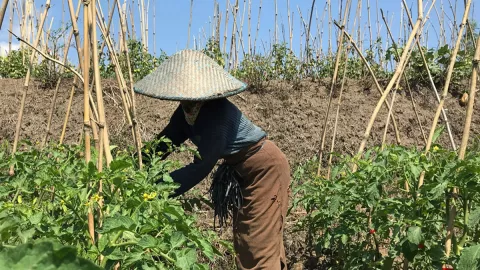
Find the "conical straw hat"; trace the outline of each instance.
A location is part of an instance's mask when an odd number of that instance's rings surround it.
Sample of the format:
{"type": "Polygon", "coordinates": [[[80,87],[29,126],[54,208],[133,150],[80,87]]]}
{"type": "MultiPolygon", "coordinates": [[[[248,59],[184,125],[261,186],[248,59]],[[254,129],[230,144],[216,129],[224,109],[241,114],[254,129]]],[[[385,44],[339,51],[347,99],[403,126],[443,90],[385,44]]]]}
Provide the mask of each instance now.
{"type": "Polygon", "coordinates": [[[183,50],[170,57],[164,62],[154,71],[139,81],[135,83],[134,88],[135,92],[158,99],[171,100],[189,100],[194,101],[199,100],[208,100],[231,96],[239,93],[245,90],[247,85],[233,77],[212,59],[199,51],[189,50],[183,50]]]}

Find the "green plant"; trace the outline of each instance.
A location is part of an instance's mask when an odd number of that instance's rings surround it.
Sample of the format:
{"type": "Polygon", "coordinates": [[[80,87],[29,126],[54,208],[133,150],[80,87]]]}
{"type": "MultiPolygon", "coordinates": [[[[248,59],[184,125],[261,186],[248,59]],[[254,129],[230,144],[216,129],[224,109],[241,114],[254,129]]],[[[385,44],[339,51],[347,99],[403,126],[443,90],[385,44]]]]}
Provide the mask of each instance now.
{"type": "Polygon", "coordinates": [[[225,57],[226,55],[221,52],[220,45],[218,41],[212,38],[210,38],[207,43],[204,49],[203,48],[203,53],[205,54],[216,61],[220,66],[225,67],[225,57]]]}
{"type": "Polygon", "coordinates": [[[232,75],[247,82],[253,89],[265,89],[269,84],[273,77],[273,69],[271,65],[271,57],[258,55],[246,55],[240,65],[238,69],[231,71],[232,75]]]}
{"type": "Polygon", "coordinates": [[[26,50],[19,49],[21,50],[13,50],[6,56],[0,58],[0,78],[12,78],[16,79],[25,77],[27,70],[27,66],[24,61],[28,62],[29,52],[26,50]]]}
{"type": "Polygon", "coordinates": [[[151,166],[142,170],[138,169],[134,160],[126,151],[118,151],[109,169],[99,173],[95,166],[95,158],[88,164],[78,157],[83,155],[78,146],[53,146],[41,151],[27,142],[24,146],[25,151],[17,153],[13,158],[3,149],[0,154],[0,243],[4,246],[14,246],[34,240],[47,238],[56,240],[62,244],[75,247],[79,255],[108,269],[119,263],[123,269],[208,269],[207,262],[213,262],[220,253],[212,246],[210,237],[195,228],[195,217],[184,212],[181,202],[168,197],[176,186],[167,173],[174,168],[176,162],[160,160],[159,154],[151,152],[156,142],[148,143],[145,148],[151,160],[151,166]],[[93,245],[88,232],[87,214],[90,210],[94,213],[96,241],[93,245]],[[14,165],[16,173],[12,176],[6,174],[10,165],[14,165]],[[160,179],[164,179],[164,184],[154,184],[160,179]],[[98,190],[101,183],[104,191],[98,190]]]}
{"type": "Polygon", "coordinates": [[[330,180],[316,176],[316,161],[310,161],[297,169],[294,176],[297,183],[295,191],[296,197],[293,208],[300,207],[307,211],[306,217],[298,223],[297,229],[307,232],[307,243],[317,257],[325,257],[331,269],[403,269],[406,258],[410,269],[440,269],[445,262],[458,267],[454,269],[477,269],[480,262],[480,256],[473,251],[478,249],[480,233],[478,226],[480,219],[480,205],[479,186],[480,158],[478,147],[474,147],[464,161],[459,161],[456,153],[447,151],[435,145],[433,152],[426,156],[416,149],[408,149],[401,147],[390,147],[382,151],[377,148],[368,151],[363,158],[342,158],[338,165],[333,168],[330,180]],[[445,258],[444,247],[448,212],[450,204],[455,204],[458,210],[458,214],[455,220],[455,234],[453,238],[454,253],[449,258],[445,258]],[[426,171],[425,184],[421,189],[417,189],[419,176],[422,171],[426,171]],[[358,164],[359,169],[355,172],[349,171],[352,163],[358,164]],[[451,191],[453,187],[459,188],[459,195],[453,197],[451,191]],[[468,268],[461,268],[468,263],[476,267],[468,268]],[[405,191],[406,182],[411,190],[405,191]]]}
{"type": "MultiPolygon", "coordinates": [[[[138,81],[155,70],[160,64],[168,58],[165,52],[161,50],[160,56],[156,57],[151,54],[145,50],[141,42],[136,40],[127,40],[127,43],[129,54],[131,69],[134,81],[138,81]]],[[[109,54],[107,57],[101,57],[100,62],[100,66],[101,76],[105,78],[115,78],[115,68],[111,61],[109,54]]],[[[127,61],[127,56],[123,53],[117,54],[117,55],[124,78],[128,81],[129,77],[127,61]]]]}

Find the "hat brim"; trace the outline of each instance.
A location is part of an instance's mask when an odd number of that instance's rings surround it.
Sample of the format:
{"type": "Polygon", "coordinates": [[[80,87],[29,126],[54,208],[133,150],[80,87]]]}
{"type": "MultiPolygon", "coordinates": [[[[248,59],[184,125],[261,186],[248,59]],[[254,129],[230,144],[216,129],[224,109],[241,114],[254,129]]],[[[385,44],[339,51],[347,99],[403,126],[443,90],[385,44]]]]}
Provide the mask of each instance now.
{"type": "Polygon", "coordinates": [[[205,101],[218,99],[230,97],[238,94],[248,89],[248,85],[245,83],[242,87],[233,91],[223,93],[223,94],[204,97],[196,98],[190,97],[186,97],[164,96],[160,96],[147,93],[145,93],[140,89],[136,87],[134,87],[134,92],[145,96],[153,98],[162,100],[175,101],[205,101]]]}

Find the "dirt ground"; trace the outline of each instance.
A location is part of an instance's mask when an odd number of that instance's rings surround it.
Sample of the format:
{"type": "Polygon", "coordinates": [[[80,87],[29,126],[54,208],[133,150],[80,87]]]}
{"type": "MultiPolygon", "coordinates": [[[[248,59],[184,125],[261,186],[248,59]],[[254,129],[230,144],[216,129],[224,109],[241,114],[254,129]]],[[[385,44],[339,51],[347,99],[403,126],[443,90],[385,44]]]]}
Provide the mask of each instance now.
{"type": "MultiPolygon", "coordinates": [[[[269,136],[286,154],[293,168],[300,163],[314,156],[320,148],[323,124],[328,105],[328,83],[315,83],[305,80],[297,90],[285,83],[272,82],[268,88],[260,91],[249,92],[230,98],[253,122],[268,132],[269,136]]],[[[363,137],[367,124],[380,96],[375,88],[365,87],[365,83],[350,80],[346,86],[340,110],[336,142],[334,152],[351,154],[356,152],[363,137]]],[[[35,83],[29,87],[20,138],[34,141],[42,141],[45,135],[47,120],[54,91],[50,89],[42,89],[35,83]]],[[[0,79],[0,143],[13,142],[19,107],[23,89],[23,80],[0,79]]],[[[164,127],[177,104],[173,102],[161,101],[137,95],[136,99],[138,119],[143,140],[149,140],[164,127]]],[[[120,95],[114,81],[105,81],[104,86],[105,104],[109,131],[112,144],[124,146],[131,142],[131,135],[124,117],[120,95]]],[[[411,98],[402,91],[396,97],[393,110],[397,124],[402,145],[420,147],[426,145],[412,106],[411,98]]],[[[434,115],[437,103],[432,92],[428,90],[423,90],[414,93],[414,98],[420,120],[427,138],[434,115]]],[[[65,143],[76,143],[80,140],[83,122],[83,94],[81,90],[77,90],[74,95],[73,104],[70,120],[67,126],[65,143]]],[[[51,142],[57,142],[60,136],[72,83],[67,82],[61,85],[53,117],[51,142]]],[[[460,144],[462,135],[466,108],[459,105],[458,98],[448,95],[445,105],[456,144],[460,144]]],[[[303,237],[288,235],[298,216],[291,216],[287,222],[285,243],[290,261],[295,262],[302,253],[303,237]]],[[[374,124],[368,146],[379,145],[382,139],[388,110],[383,106],[374,124]]],[[[334,98],[332,105],[328,125],[325,149],[330,149],[331,139],[338,98],[334,98]]],[[[201,208],[196,214],[206,217],[200,219],[207,227],[212,225],[211,212],[201,208]]],[[[480,135],[480,117],[477,113],[473,118],[471,136],[480,135]]],[[[452,147],[445,131],[437,141],[446,147],[452,147]]],[[[387,143],[395,143],[395,134],[391,126],[387,135],[387,143]]],[[[203,184],[197,191],[203,193],[207,188],[207,184],[203,184]]],[[[225,232],[221,237],[228,238],[230,232],[225,232]]],[[[445,124],[442,119],[439,124],[445,124]]]]}

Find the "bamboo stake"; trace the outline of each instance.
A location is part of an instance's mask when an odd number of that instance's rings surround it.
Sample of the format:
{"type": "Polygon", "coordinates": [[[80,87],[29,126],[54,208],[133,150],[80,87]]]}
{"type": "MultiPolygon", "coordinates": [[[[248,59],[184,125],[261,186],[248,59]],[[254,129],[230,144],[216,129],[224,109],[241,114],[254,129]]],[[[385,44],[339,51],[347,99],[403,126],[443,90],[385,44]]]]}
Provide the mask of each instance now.
{"type": "MultiPolygon", "coordinates": [[[[13,26],[14,8],[15,2],[11,2],[10,4],[10,8],[9,27],[10,32],[13,32],[13,26]]],[[[8,53],[10,54],[12,50],[12,35],[13,34],[9,33],[8,44],[8,53]]]]}
{"type": "MultiPolygon", "coordinates": [[[[28,65],[27,72],[23,88],[24,91],[22,97],[17,122],[13,147],[12,150],[12,158],[15,154],[17,149],[23,116],[25,106],[26,98],[29,86],[32,69],[32,65],[35,58],[35,52],[32,52],[30,59],[30,61],[28,65]]],[[[46,0],[45,9],[41,19],[40,25],[40,29],[42,29],[49,11],[50,7],[50,0],[46,0]]],[[[41,30],[37,34],[35,42],[33,47],[37,47],[39,43],[41,35],[41,30]]],[[[10,175],[14,175],[14,168],[12,165],[10,168],[10,175]]],[[[2,16],[0,19],[4,20],[2,16]]]]}
{"type": "Polygon", "coordinates": [[[237,26],[237,17],[239,2],[239,0],[236,0],[235,2],[235,6],[234,6],[232,11],[233,21],[232,32],[230,49],[229,64],[229,68],[230,70],[233,66],[234,59],[235,53],[236,36],[237,26]]]}
{"type": "Polygon", "coordinates": [[[223,50],[223,54],[227,55],[226,48],[227,39],[228,29],[229,10],[230,1],[228,0],[226,4],[226,15],[225,22],[224,33],[223,50]]]}
{"type": "Polygon", "coordinates": [[[346,76],[348,69],[349,58],[348,57],[351,47],[349,44],[346,49],[344,65],[344,69],[342,78],[342,82],[337,102],[337,106],[334,125],[333,134],[332,136],[330,148],[327,169],[327,179],[330,179],[331,173],[331,166],[332,162],[335,143],[336,139],[338,123],[340,110],[340,106],[342,101],[344,86],[345,88],[346,76]]]}
{"type": "Polygon", "coordinates": [[[0,28],[1,30],[4,18],[7,8],[9,1],[10,0],[3,0],[2,6],[0,8],[0,28]]]}
{"type": "Polygon", "coordinates": [[[254,52],[252,53],[255,54],[256,52],[256,44],[258,36],[260,25],[261,12],[262,6],[262,0],[260,0],[258,16],[257,24],[257,28],[254,42],[253,49],[254,52]]]}
{"type": "Polygon", "coordinates": [[[193,14],[193,0],[191,0],[190,7],[190,16],[188,30],[187,49],[188,48],[190,47],[190,39],[191,29],[193,14]]]}
{"type": "Polygon", "coordinates": [[[274,44],[278,44],[278,24],[277,19],[278,15],[277,0],[274,0],[275,15],[274,19],[275,17],[274,28],[274,44]]]}
{"type": "MultiPolygon", "coordinates": [[[[83,68],[84,74],[83,73],[84,85],[84,133],[85,155],[85,159],[88,164],[91,159],[91,151],[90,132],[91,124],[90,120],[89,87],[89,81],[90,59],[90,42],[89,33],[91,30],[91,26],[89,13],[90,13],[89,9],[90,1],[83,1],[84,23],[84,47],[83,51],[84,55],[83,59],[84,61],[83,68]]],[[[89,233],[91,240],[92,244],[95,244],[94,215],[93,217],[92,206],[88,206],[88,223],[89,233]]]]}
{"type": "MultiPolygon", "coordinates": [[[[324,119],[322,135],[320,150],[319,155],[319,162],[317,170],[317,176],[320,176],[322,165],[323,153],[325,145],[326,133],[328,124],[328,120],[331,106],[333,98],[333,92],[335,88],[339,69],[342,56],[343,52],[343,44],[345,28],[345,24],[346,24],[351,1],[348,1],[346,6],[341,28],[340,27],[341,32],[339,34],[337,41],[337,46],[338,46],[336,59],[334,71],[331,82],[329,96],[329,100],[326,113],[324,119]]],[[[348,59],[348,54],[347,57],[348,59]]],[[[308,55],[307,58],[308,60],[308,55]]]]}
{"type": "MultiPolygon", "coordinates": [[[[426,58],[419,40],[417,39],[415,40],[417,47],[422,59],[423,63],[428,75],[430,84],[432,88],[433,89],[438,102],[440,103],[440,97],[432,76],[426,58]]],[[[449,136],[452,147],[455,151],[457,149],[456,144],[453,137],[453,133],[451,129],[450,123],[447,116],[445,109],[442,106],[442,116],[446,124],[446,126],[449,136]]],[[[412,17],[409,10],[406,8],[406,13],[409,20],[411,26],[413,27],[413,22],[412,17]]],[[[405,7],[407,7],[405,0],[403,0],[404,1],[403,3],[405,7]]],[[[434,0],[432,3],[433,6],[435,4],[436,0],[434,0]]]]}
{"type": "MultiPolygon", "coordinates": [[[[47,142],[48,138],[51,133],[51,123],[53,118],[53,114],[55,109],[57,97],[60,85],[62,81],[61,75],[57,82],[56,86],[52,100],[50,113],[47,122],[46,133],[41,145],[41,148],[43,148],[47,142]]],[[[64,49],[63,56],[64,54],[64,65],[68,65],[68,59],[67,57],[70,46],[74,34],[74,30],[72,27],[72,30],[66,43],[64,44],[66,45],[64,49]]],[[[75,19],[78,20],[80,9],[80,3],[79,1],[75,19]]],[[[64,68],[63,68],[58,72],[63,75],[64,69],[64,68]]]]}
{"type": "Polygon", "coordinates": [[[252,47],[251,38],[251,12],[252,0],[249,0],[248,9],[248,52],[251,56],[252,52],[252,50],[251,45],[252,47]]]}
{"type": "MultiPolygon", "coordinates": [[[[382,87],[380,85],[370,65],[364,56],[361,50],[355,42],[350,34],[348,34],[345,30],[344,34],[349,40],[353,47],[357,52],[357,53],[362,60],[362,61],[367,68],[376,86],[377,91],[383,96],[385,92],[384,91],[382,87]]],[[[395,118],[393,116],[392,120],[396,135],[397,144],[401,144],[401,141],[397,124],[395,118]]],[[[386,104],[387,109],[390,109],[390,104],[385,100],[382,102],[386,104]]],[[[336,22],[333,23],[339,28],[341,28],[341,26],[336,22]]]]}
{"type": "Polygon", "coordinates": [[[154,54],[155,58],[157,56],[156,49],[157,51],[156,42],[156,5],[157,1],[153,1],[154,5],[153,3],[153,38],[154,54]]]}
{"type": "MultiPolygon", "coordinates": [[[[99,64],[98,47],[94,45],[97,44],[96,26],[95,21],[96,23],[96,1],[98,0],[93,0],[94,4],[91,7],[92,18],[91,31],[93,47],[93,64],[97,102],[99,117],[99,134],[103,141],[105,149],[105,156],[108,167],[112,159],[108,137],[108,134],[105,129],[106,125],[105,113],[103,97],[103,91],[101,83],[99,64]]],[[[101,151],[98,158],[100,163],[104,154],[101,151]]]]}
{"type": "Polygon", "coordinates": [[[473,66],[472,67],[472,74],[468,102],[464,129],[462,138],[462,142],[459,151],[459,157],[462,161],[465,156],[469,138],[470,134],[472,118],[474,110],[473,110],[475,102],[475,97],[477,90],[476,90],[478,74],[476,70],[479,66],[480,56],[480,36],[477,40],[476,50],[474,58],[472,62],[473,66]]]}
{"type": "MultiPolygon", "coordinates": [[[[138,129],[136,118],[136,110],[135,95],[133,85],[134,82],[130,62],[130,58],[129,54],[128,47],[124,52],[127,59],[127,64],[129,76],[130,84],[130,90],[131,100],[132,104],[130,106],[130,110],[125,112],[128,116],[129,113],[131,116],[132,129],[133,137],[138,153],[140,153],[142,146],[140,133],[138,129]]],[[[126,14],[125,16],[121,16],[120,20],[120,24],[122,29],[122,31],[126,31],[126,14]]],[[[142,156],[138,154],[138,159],[139,167],[142,168],[142,156]]],[[[122,76],[120,68],[117,72],[118,72],[120,77],[122,76]]],[[[124,39],[123,42],[126,43],[126,39],[124,39]]],[[[117,0],[117,5],[120,2],[117,0]]]]}
{"type": "MultiPolygon", "coordinates": [[[[413,96],[408,78],[405,72],[404,71],[403,76],[407,85],[407,89],[408,89],[412,104],[416,117],[418,123],[424,140],[425,145],[427,140],[424,130],[424,129],[419,116],[413,96]]],[[[394,48],[398,48],[398,46],[396,43],[392,33],[390,29],[390,27],[385,17],[382,9],[380,9],[381,14],[384,22],[386,26],[388,35],[389,35],[392,41],[394,48]]],[[[400,55],[399,55],[397,50],[395,50],[396,57],[400,60],[400,55]]],[[[417,37],[416,42],[418,42],[418,38],[417,37]]]]}
{"type": "Polygon", "coordinates": [[[292,50],[293,46],[293,43],[292,39],[293,39],[292,23],[290,13],[290,0],[287,0],[287,15],[288,19],[289,35],[289,41],[290,51],[294,51],[292,50]]]}
{"type": "MultiPolygon", "coordinates": [[[[455,63],[456,63],[456,59],[461,43],[463,37],[463,33],[465,28],[466,21],[468,18],[470,8],[472,0],[467,0],[464,15],[462,20],[462,24],[460,26],[459,34],[456,42],[456,46],[454,48],[451,55],[449,67],[446,78],[445,84],[441,98],[440,102],[435,115],[427,142],[425,153],[429,152],[433,139],[440,115],[442,109],[449,89],[455,63]]],[[[419,188],[423,185],[424,179],[424,173],[422,173],[420,177],[418,186],[419,188]]],[[[448,242],[452,240],[447,237],[448,242]]]]}
{"type": "MultiPolygon", "coordinates": [[[[316,0],[312,0],[309,22],[306,37],[306,42],[305,47],[306,45],[307,59],[307,65],[310,61],[310,58],[311,54],[309,46],[310,36],[311,26],[313,14],[314,9],[316,0]]],[[[341,50],[338,50],[337,56],[339,52],[340,54],[341,52],[341,50]]],[[[342,25],[345,25],[346,21],[344,18],[344,24],[342,25]]],[[[341,38],[343,41],[343,35],[340,36],[342,36],[341,38]]],[[[346,15],[345,16],[346,18],[346,15]]]]}
{"type": "MultiPolygon", "coordinates": [[[[368,139],[374,122],[379,111],[382,105],[385,101],[393,86],[396,81],[401,74],[402,71],[405,64],[405,61],[408,55],[409,50],[404,50],[401,58],[398,64],[397,63],[397,68],[393,76],[378,103],[370,119],[368,124],[362,141],[357,153],[359,157],[365,148],[368,139]]],[[[412,43],[421,24],[423,19],[420,13],[419,17],[411,34],[404,48],[410,48],[411,44],[412,43]]],[[[353,171],[356,171],[358,165],[354,164],[353,171]]],[[[419,0],[420,3],[423,0],[419,0]]]]}
{"type": "Polygon", "coordinates": [[[76,83],[77,85],[77,77],[74,77],[74,79],[73,84],[71,88],[70,95],[67,105],[66,112],[62,129],[61,135],[59,140],[59,144],[63,144],[64,138],[65,138],[66,130],[70,114],[73,100],[74,93],[76,88],[77,88],[76,83]]]}

